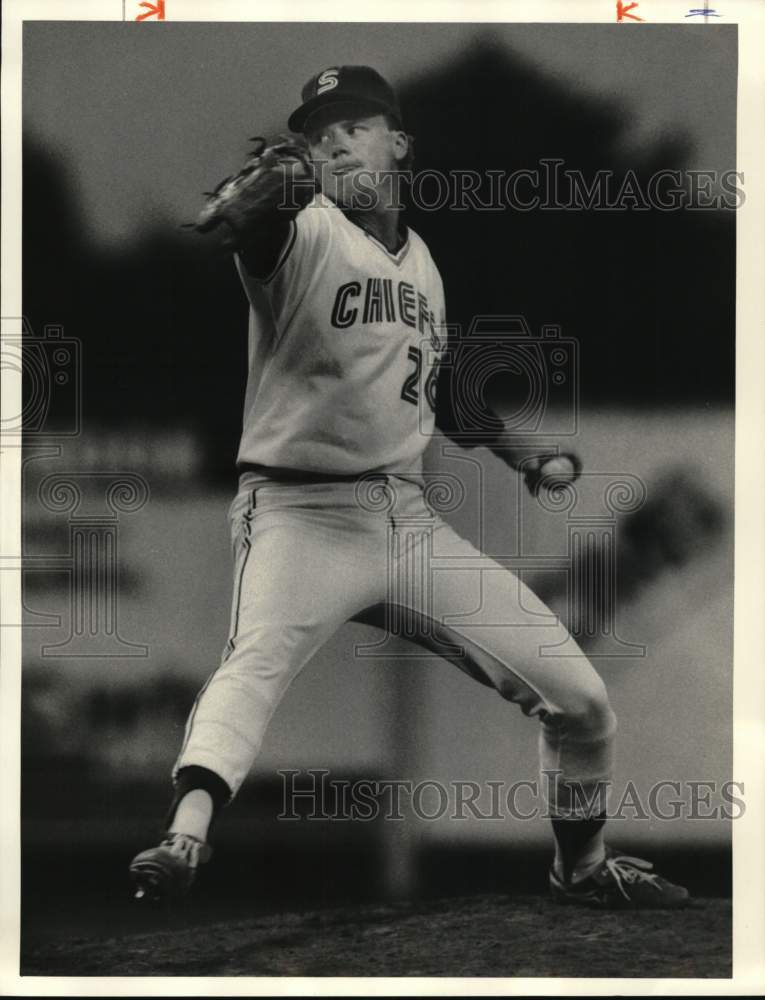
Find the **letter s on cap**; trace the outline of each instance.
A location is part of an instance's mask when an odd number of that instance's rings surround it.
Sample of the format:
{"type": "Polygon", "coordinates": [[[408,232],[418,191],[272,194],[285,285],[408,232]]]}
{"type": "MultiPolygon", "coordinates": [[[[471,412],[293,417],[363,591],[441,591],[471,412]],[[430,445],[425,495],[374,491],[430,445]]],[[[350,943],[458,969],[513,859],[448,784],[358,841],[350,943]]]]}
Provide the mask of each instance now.
{"type": "Polygon", "coordinates": [[[338,76],[339,70],[336,68],[330,68],[322,72],[317,79],[317,88],[316,92],[317,96],[338,86],[338,76]]]}

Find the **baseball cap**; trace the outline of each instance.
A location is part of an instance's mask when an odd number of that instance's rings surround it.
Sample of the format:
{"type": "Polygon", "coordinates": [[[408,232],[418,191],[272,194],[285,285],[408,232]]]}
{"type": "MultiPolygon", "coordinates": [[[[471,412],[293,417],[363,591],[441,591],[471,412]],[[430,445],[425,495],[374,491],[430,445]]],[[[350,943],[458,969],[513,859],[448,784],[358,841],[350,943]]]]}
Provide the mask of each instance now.
{"type": "Polygon", "coordinates": [[[288,128],[294,132],[302,132],[307,120],[315,111],[333,104],[350,103],[368,105],[377,113],[393,115],[401,124],[401,112],[394,90],[376,70],[368,66],[345,65],[326,68],[312,77],[301,90],[302,105],[289,116],[288,128]]]}

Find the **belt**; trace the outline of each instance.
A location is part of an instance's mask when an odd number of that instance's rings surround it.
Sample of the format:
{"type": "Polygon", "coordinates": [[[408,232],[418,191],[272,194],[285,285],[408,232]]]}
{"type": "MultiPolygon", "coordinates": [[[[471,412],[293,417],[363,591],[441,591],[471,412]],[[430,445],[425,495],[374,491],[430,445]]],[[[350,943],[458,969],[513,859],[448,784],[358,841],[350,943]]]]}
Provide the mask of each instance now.
{"type": "Polygon", "coordinates": [[[268,480],[300,483],[333,482],[356,482],[362,479],[367,480],[375,479],[386,480],[390,478],[388,474],[371,472],[348,475],[337,473],[327,473],[278,467],[272,467],[248,463],[238,463],[236,468],[239,474],[250,472],[263,477],[268,480]]]}

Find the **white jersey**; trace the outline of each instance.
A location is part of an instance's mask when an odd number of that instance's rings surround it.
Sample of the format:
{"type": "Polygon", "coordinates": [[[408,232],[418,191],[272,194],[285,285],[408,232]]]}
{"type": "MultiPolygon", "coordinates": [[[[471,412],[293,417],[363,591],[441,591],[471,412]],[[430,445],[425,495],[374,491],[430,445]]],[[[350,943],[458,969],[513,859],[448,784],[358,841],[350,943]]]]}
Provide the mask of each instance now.
{"type": "Polygon", "coordinates": [[[439,357],[446,339],[443,282],[423,240],[410,229],[404,246],[394,255],[367,231],[349,220],[333,202],[320,194],[291,223],[290,236],[273,273],[263,281],[251,277],[237,258],[237,266],[251,305],[249,328],[249,370],[238,464],[311,473],[354,475],[370,471],[416,475],[421,469],[422,455],[434,428],[435,382],[439,357]]]}

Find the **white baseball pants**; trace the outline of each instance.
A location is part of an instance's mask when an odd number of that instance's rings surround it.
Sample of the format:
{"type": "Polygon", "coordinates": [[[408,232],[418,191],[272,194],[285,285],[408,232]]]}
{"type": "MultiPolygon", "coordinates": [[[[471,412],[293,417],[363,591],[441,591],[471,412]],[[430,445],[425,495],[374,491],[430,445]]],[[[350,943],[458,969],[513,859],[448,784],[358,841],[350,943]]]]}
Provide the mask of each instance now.
{"type": "MultiPolygon", "coordinates": [[[[436,651],[540,721],[540,768],[559,773],[559,784],[541,783],[553,797],[570,783],[577,784],[585,797],[608,781],[611,771],[611,747],[616,724],[602,680],[554,615],[516,575],[479,552],[432,511],[418,485],[402,478],[383,476],[360,484],[349,482],[243,485],[229,509],[234,561],[234,584],[230,632],[220,665],[202,689],[191,712],[174,774],[187,765],[204,766],[219,775],[235,794],[256,759],[267,726],[289,684],[337,628],[350,619],[389,624],[406,621],[408,637],[414,622],[417,642],[436,651]],[[567,641],[567,656],[541,656],[541,649],[567,641]]],[[[571,815],[569,801],[547,801],[552,814],[571,815]]]]}

